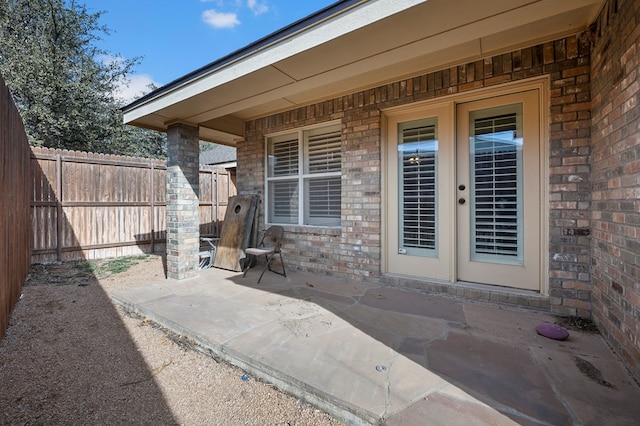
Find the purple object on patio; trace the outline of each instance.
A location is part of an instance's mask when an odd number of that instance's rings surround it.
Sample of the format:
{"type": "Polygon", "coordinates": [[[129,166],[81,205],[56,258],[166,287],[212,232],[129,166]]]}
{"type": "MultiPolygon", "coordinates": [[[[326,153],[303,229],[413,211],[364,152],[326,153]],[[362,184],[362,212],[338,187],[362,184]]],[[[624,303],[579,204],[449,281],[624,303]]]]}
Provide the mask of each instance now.
{"type": "Polygon", "coordinates": [[[541,335],[555,340],[566,340],[569,336],[569,332],[562,327],[552,323],[540,323],[536,328],[536,332],[541,335]]]}

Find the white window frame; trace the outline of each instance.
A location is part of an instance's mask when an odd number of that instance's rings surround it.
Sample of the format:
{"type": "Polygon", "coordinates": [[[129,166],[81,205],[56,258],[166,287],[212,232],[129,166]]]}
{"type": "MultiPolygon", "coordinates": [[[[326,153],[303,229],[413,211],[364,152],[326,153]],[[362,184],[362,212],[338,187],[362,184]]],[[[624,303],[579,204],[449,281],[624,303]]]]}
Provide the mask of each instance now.
{"type": "Polygon", "coordinates": [[[281,132],[265,136],[265,180],[264,184],[265,192],[265,222],[269,224],[277,224],[293,226],[306,226],[339,228],[341,224],[341,214],[337,219],[329,218],[324,219],[319,218],[311,219],[308,214],[309,208],[309,200],[307,192],[307,183],[314,179],[336,178],[341,180],[342,172],[341,167],[342,143],[340,149],[340,167],[337,171],[309,173],[307,169],[308,163],[308,146],[310,134],[341,132],[341,123],[337,121],[316,126],[312,126],[296,129],[292,131],[281,132]],[[272,183],[288,181],[293,183],[294,179],[297,184],[298,203],[297,208],[297,222],[283,222],[272,217],[272,208],[271,204],[273,196],[270,192],[270,187],[272,183]],[[297,174],[282,176],[269,176],[270,170],[269,143],[273,140],[292,140],[297,138],[298,150],[297,174]]]}

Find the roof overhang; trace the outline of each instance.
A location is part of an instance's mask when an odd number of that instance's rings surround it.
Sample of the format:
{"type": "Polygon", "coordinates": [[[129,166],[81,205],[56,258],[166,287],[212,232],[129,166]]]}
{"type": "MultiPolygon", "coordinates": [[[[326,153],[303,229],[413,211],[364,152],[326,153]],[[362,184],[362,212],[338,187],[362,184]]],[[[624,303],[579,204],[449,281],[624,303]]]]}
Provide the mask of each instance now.
{"type": "Polygon", "coordinates": [[[144,96],[123,109],[125,123],[147,128],[165,131],[170,122],[187,122],[199,127],[200,139],[232,146],[243,137],[245,120],[278,112],[449,66],[459,64],[582,31],[594,21],[605,0],[457,0],[345,0],[339,2],[144,96]]]}

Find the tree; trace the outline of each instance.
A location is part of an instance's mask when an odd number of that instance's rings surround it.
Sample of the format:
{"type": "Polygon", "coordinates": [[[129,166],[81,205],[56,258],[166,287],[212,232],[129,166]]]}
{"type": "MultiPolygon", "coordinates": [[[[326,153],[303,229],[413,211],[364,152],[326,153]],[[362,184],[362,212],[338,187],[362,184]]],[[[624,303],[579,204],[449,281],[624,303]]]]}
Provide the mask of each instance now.
{"type": "MultiPolygon", "coordinates": [[[[122,122],[122,113],[118,117],[119,125],[109,141],[109,153],[139,157],[158,158],[166,158],[167,139],[165,133],[121,124],[122,122]]],[[[106,149],[100,152],[107,153],[106,149]]]]}
{"type": "Polygon", "coordinates": [[[0,0],[0,70],[13,94],[15,102],[21,113],[31,145],[127,155],[161,156],[166,139],[163,134],[124,127],[120,106],[114,95],[118,82],[124,80],[141,59],[126,60],[116,56],[117,60],[104,60],[115,56],[95,46],[101,35],[108,35],[110,30],[98,24],[101,13],[89,14],[85,6],[72,0],[0,0]]]}

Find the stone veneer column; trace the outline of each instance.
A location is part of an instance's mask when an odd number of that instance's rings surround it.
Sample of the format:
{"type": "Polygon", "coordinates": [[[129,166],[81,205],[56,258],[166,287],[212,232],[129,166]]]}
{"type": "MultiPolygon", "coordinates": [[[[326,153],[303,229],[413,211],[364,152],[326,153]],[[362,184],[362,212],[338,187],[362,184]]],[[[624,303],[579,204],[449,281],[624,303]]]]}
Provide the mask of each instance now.
{"type": "Polygon", "coordinates": [[[167,135],[168,141],[167,164],[166,214],[167,230],[166,242],[167,264],[167,277],[171,279],[183,279],[196,275],[198,268],[199,234],[199,147],[198,128],[184,123],[175,123],[168,126],[167,135]]]}

